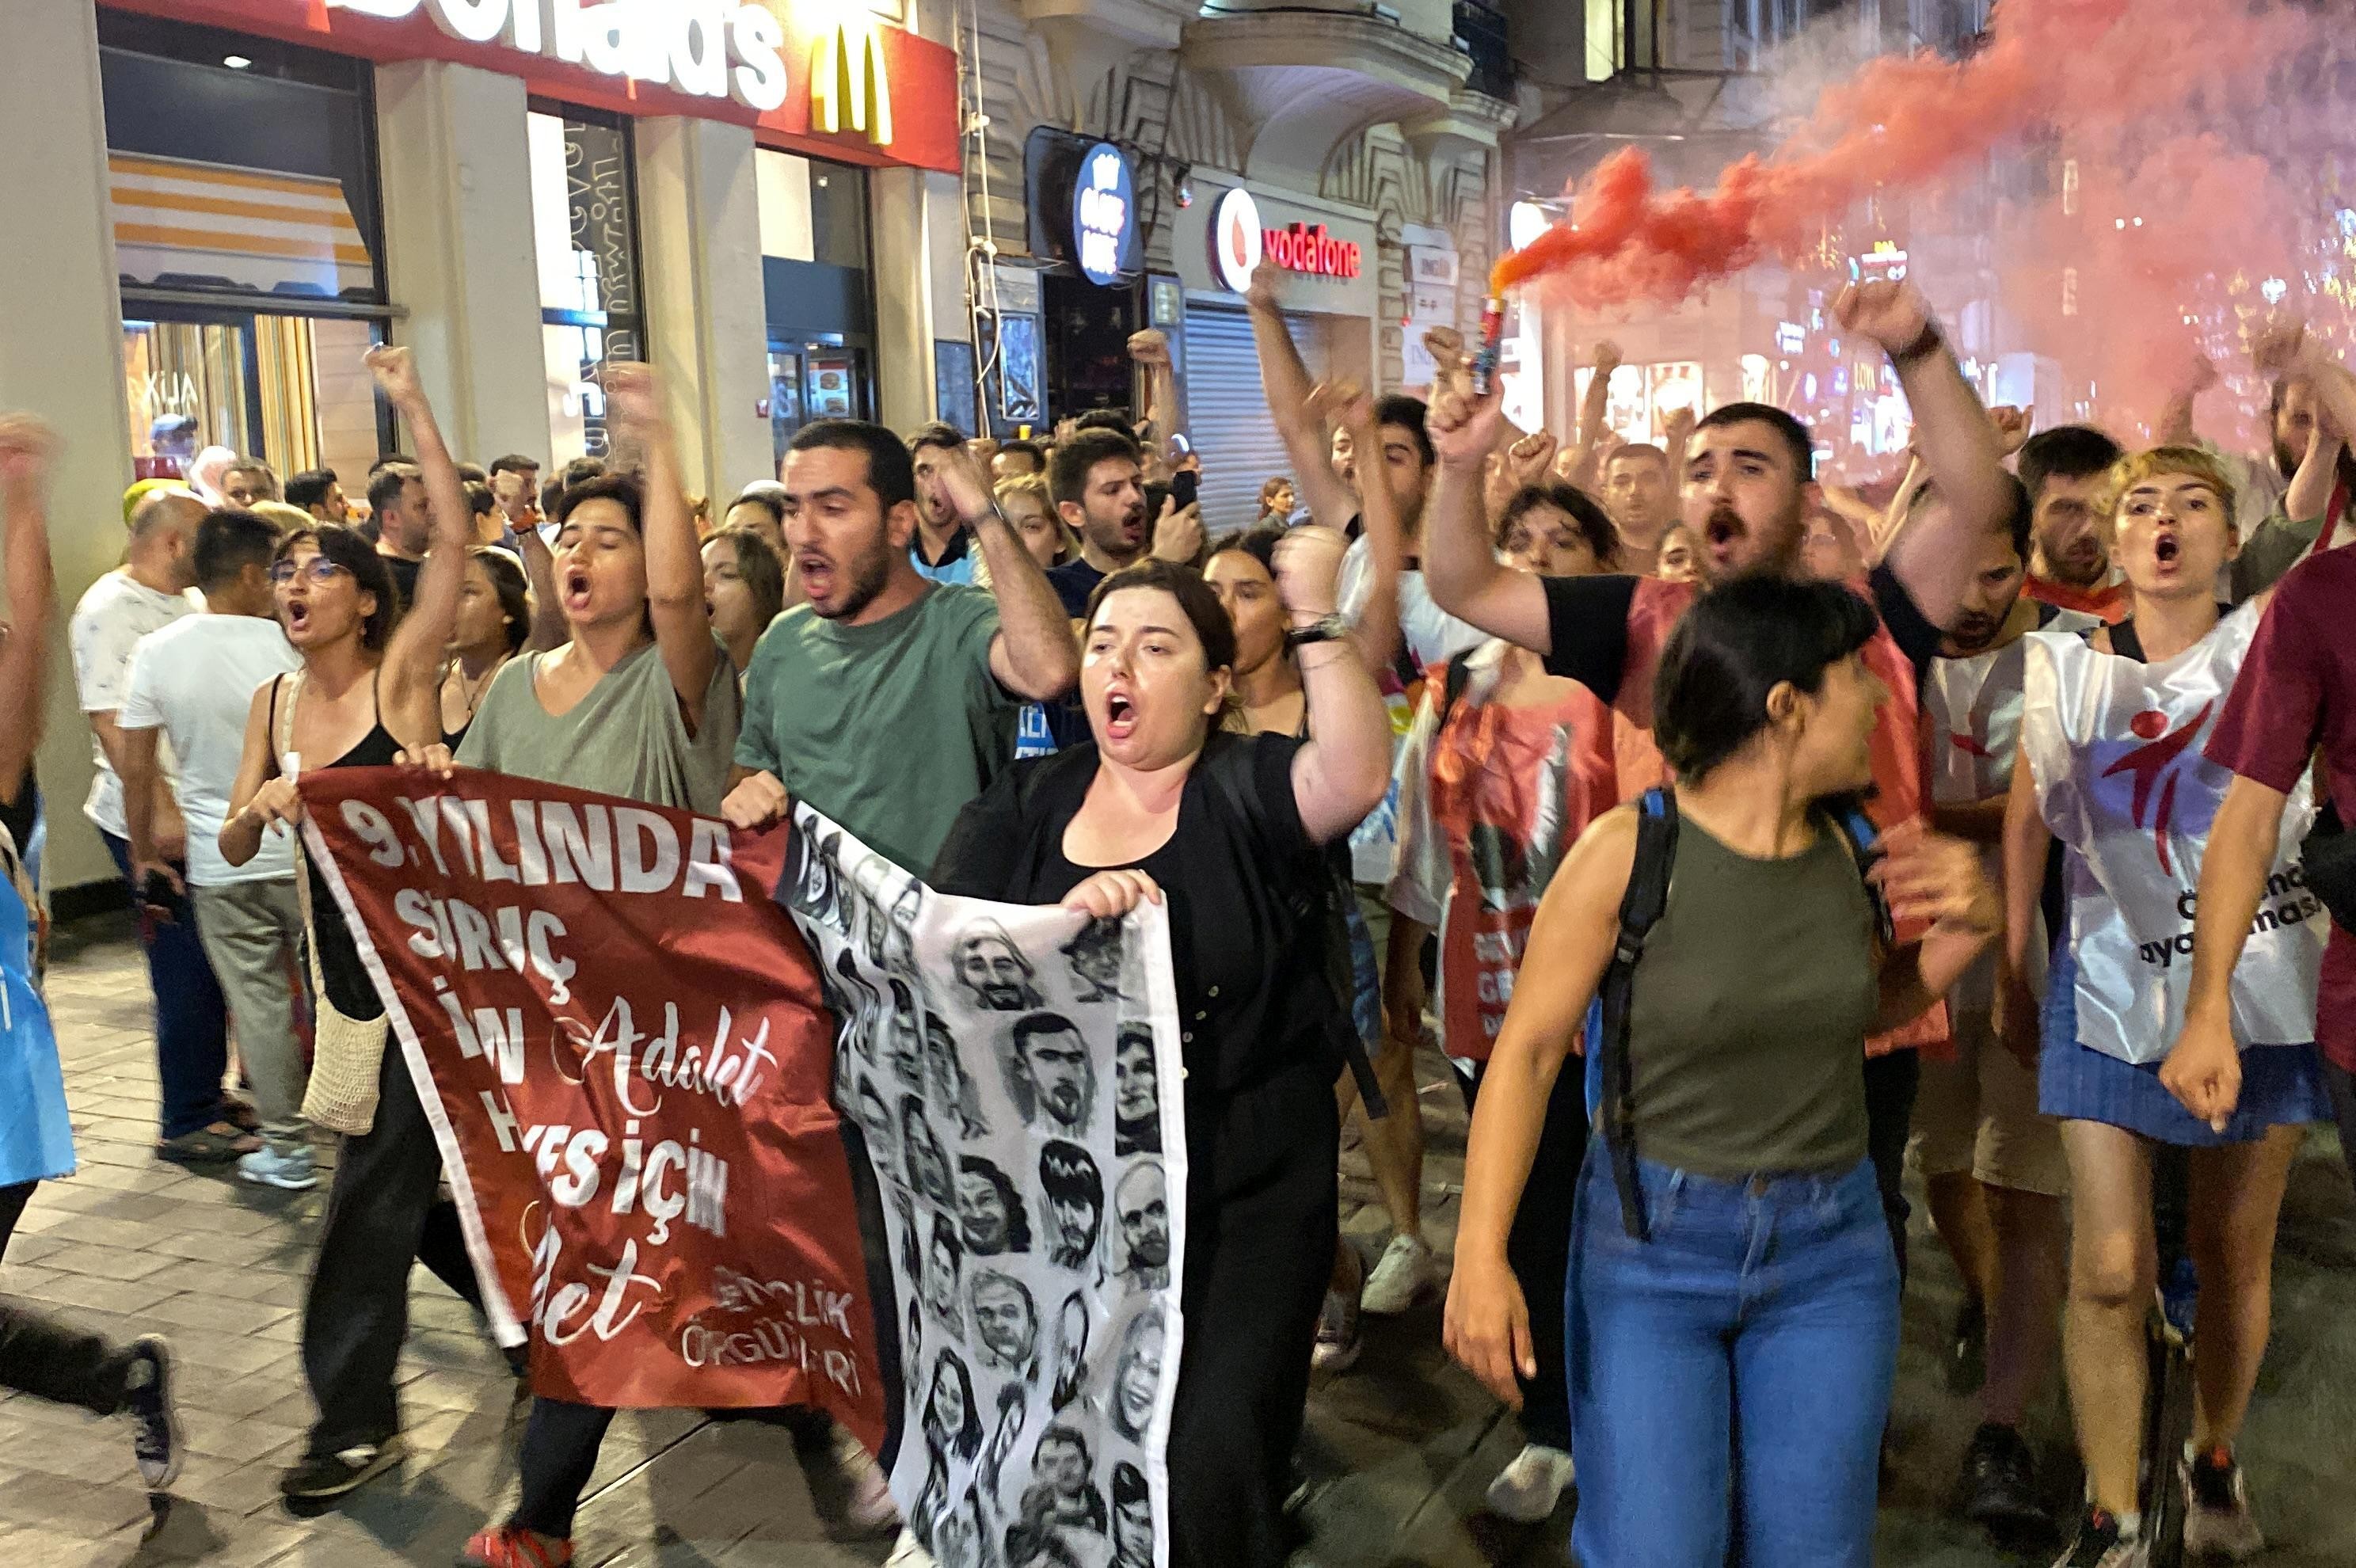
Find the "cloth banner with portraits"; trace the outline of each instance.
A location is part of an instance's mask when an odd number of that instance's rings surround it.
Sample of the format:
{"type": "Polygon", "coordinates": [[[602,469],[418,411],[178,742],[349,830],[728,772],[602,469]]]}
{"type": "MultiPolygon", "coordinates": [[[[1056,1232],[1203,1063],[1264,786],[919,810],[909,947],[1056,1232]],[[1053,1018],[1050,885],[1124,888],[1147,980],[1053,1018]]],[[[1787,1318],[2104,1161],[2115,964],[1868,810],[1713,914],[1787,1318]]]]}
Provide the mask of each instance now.
{"type": "Polygon", "coordinates": [[[1164,1448],[1179,1360],[1185,1146],[1179,1081],[1178,1012],[1164,908],[1149,902],[1118,923],[1057,908],[1004,905],[939,895],[807,806],[796,808],[776,895],[801,925],[837,1020],[835,1101],[860,1127],[888,1239],[900,1388],[891,1483],[911,1528],[945,1568],[1144,1568],[1168,1561],[1164,1448]]]}
{"type": "Polygon", "coordinates": [[[734,840],[720,822],[546,784],[461,768],[448,781],[385,768],[305,773],[305,843],[375,983],[441,1151],[492,1326],[505,1344],[530,1344],[533,1390],[554,1398],[612,1407],[822,1407],[878,1451],[887,1440],[891,1391],[858,1218],[857,1184],[830,1095],[833,1022],[795,923],[770,897],[785,833],[734,840]]]}

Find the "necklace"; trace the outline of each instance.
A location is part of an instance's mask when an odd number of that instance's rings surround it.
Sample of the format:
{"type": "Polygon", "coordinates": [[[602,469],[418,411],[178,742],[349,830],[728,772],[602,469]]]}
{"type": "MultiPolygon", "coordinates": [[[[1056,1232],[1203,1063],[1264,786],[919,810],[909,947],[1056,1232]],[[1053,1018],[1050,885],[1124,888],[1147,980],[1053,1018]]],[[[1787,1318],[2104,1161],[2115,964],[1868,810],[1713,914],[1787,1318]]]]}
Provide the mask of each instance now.
{"type": "Polygon", "coordinates": [[[476,714],[487,686],[507,661],[503,658],[489,664],[479,677],[469,682],[461,660],[453,660],[450,666],[450,673],[456,677],[464,706],[465,721],[470,723],[476,714]]]}

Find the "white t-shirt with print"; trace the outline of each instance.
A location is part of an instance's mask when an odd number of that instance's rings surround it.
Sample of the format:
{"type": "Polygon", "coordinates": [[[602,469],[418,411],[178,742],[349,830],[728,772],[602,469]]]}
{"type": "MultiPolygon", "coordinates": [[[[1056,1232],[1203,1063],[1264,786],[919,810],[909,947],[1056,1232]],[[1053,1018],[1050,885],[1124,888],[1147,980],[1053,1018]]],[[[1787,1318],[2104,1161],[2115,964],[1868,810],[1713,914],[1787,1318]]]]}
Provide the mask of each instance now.
{"type": "MultiPolygon", "coordinates": [[[[142,638],[198,610],[191,595],[163,593],[137,583],[122,568],[99,578],[82,596],[70,622],[70,646],[75,670],[79,705],[85,714],[114,712],[122,708],[133,652],[142,638]]],[[[94,775],[84,814],[101,830],[120,839],[127,836],[121,782],[108,760],[93,727],[91,742],[94,775]]]]}
{"type": "Polygon", "coordinates": [[[175,792],[187,828],[187,882],[201,887],[293,876],[294,847],[289,829],[275,825],[264,834],[259,853],[242,867],[228,865],[217,846],[242,754],[245,730],[253,693],[263,683],[301,665],[276,620],[242,615],[204,614],[180,619],[140,640],[134,653],[117,723],[124,730],[161,729],[179,760],[175,792]]]}

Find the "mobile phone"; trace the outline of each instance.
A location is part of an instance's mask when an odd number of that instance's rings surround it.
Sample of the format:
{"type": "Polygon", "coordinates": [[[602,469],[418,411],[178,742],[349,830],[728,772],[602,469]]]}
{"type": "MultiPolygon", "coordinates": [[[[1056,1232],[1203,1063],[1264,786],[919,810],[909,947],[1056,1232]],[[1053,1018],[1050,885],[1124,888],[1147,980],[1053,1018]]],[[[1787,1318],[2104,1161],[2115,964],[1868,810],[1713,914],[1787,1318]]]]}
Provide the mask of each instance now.
{"type": "Polygon", "coordinates": [[[166,919],[177,918],[179,897],[169,878],[160,870],[150,869],[143,879],[141,903],[166,919]]]}
{"type": "Polygon", "coordinates": [[[1173,475],[1169,483],[1169,491],[1173,502],[1181,510],[1194,504],[1198,499],[1199,486],[1199,476],[1192,470],[1180,470],[1173,475]]]}

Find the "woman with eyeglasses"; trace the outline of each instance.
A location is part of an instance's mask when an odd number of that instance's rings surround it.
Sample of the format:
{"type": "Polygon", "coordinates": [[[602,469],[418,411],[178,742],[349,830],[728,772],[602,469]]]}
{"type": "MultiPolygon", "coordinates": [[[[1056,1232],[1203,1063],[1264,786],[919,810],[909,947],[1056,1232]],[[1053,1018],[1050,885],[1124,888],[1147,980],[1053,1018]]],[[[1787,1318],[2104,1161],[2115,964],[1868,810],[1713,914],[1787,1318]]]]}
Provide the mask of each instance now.
{"type": "MultiPolygon", "coordinates": [[[[420,1260],[473,1305],[481,1301],[453,1205],[437,1197],[442,1163],[407,1068],[385,1047],[386,1014],[327,885],[305,857],[299,881],[309,935],[316,1039],[314,1077],[344,1075],[357,1093],[347,1124],[368,1128],[343,1142],[306,1301],[302,1340],[305,1373],[320,1412],[304,1455],[280,1479],[287,1498],[316,1500],[340,1496],[397,1462],[402,1452],[392,1380],[405,1331],[408,1273],[420,1260]],[[365,1106],[369,1076],[376,1082],[372,1118],[365,1106]]],[[[326,522],[286,536],[272,566],[279,619],[304,668],[257,691],[220,848],[231,866],[251,861],[268,834],[291,832],[303,815],[295,782],[305,769],[391,765],[402,750],[440,739],[443,660],[453,634],[474,532],[472,512],[405,349],[376,348],[367,364],[413,439],[432,515],[432,547],[419,573],[417,604],[405,618],[383,558],[359,532],[326,522]]]]}

